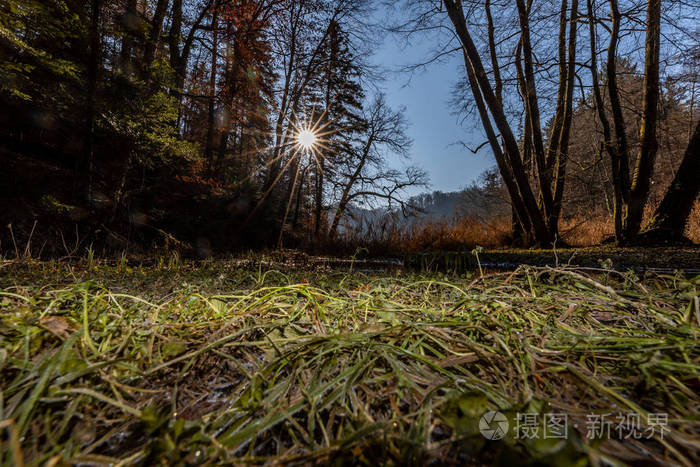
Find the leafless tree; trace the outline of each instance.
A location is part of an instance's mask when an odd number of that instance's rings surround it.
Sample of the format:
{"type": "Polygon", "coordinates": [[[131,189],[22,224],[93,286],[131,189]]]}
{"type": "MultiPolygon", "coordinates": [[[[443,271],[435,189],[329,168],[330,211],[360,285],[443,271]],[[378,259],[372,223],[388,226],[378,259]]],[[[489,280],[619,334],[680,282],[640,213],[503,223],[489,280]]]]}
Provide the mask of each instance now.
{"type": "Polygon", "coordinates": [[[409,207],[402,195],[407,188],[414,187],[427,186],[427,176],[424,171],[416,167],[409,167],[402,171],[386,168],[386,158],[391,152],[405,157],[412,141],[406,134],[406,122],[402,110],[394,111],[387,104],[384,96],[379,93],[366,107],[363,118],[365,126],[356,145],[351,149],[346,160],[344,170],[340,171],[337,185],[340,193],[335,214],[329,232],[329,238],[333,239],[337,234],[339,224],[349,205],[354,202],[369,202],[373,200],[384,200],[390,207],[397,204],[403,210],[409,207]]]}

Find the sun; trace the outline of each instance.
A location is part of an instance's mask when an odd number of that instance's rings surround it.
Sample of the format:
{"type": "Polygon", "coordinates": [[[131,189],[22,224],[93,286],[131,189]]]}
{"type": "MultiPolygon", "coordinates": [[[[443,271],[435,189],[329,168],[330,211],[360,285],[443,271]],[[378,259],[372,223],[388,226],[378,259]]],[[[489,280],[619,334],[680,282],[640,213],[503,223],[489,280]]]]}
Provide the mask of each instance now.
{"type": "Polygon", "coordinates": [[[316,134],[309,129],[304,129],[299,132],[297,137],[299,145],[303,148],[308,150],[312,148],[316,142],[316,134]]]}

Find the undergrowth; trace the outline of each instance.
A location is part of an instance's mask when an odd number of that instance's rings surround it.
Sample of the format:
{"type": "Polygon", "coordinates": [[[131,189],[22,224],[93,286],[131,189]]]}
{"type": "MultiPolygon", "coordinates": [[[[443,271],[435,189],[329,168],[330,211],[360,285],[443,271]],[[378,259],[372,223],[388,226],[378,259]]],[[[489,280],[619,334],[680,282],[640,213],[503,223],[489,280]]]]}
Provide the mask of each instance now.
{"type": "Polygon", "coordinates": [[[698,337],[700,279],[673,275],[636,276],[612,271],[523,267],[511,272],[463,276],[329,272],[242,270],[226,262],[131,267],[124,261],[115,266],[50,263],[0,264],[0,423],[3,464],[117,464],[284,463],[386,464],[539,463],[558,465],[649,462],[697,465],[700,460],[700,357],[698,337]],[[667,414],[667,425],[647,437],[591,436],[586,430],[591,416],[637,416],[648,433],[649,414],[667,414]],[[566,414],[568,424],[564,439],[546,438],[542,429],[531,439],[514,432],[518,414],[566,414]],[[502,440],[487,440],[479,431],[479,418],[489,409],[504,413],[511,428],[502,440]]]}

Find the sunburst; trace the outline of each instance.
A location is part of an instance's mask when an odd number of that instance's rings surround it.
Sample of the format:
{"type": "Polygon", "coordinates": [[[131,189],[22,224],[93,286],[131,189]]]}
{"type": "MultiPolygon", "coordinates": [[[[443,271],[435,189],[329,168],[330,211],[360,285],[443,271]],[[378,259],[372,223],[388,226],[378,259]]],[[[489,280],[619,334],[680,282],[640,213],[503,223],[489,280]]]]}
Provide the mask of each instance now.
{"type": "Polygon", "coordinates": [[[266,191],[246,220],[243,225],[247,224],[262,205],[290,167],[296,162],[296,167],[289,198],[286,204],[285,214],[280,230],[278,244],[281,248],[284,227],[297,186],[300,169],[306,159],[311,164],[315,164],[319,171],[323,171],[324,167],[323,161],[325,157],[324,153],[331,151],[329,137],[333,134],[345,130],[345,128],[330,128],[334,120],[328,119],[326,110],[315,118],[315,106],[311,111],[312,118],[300,117],[292,110],[288,125],[288,131],[281,133],[272,133],[279,143],[275,143],[277,155],[265,163],[265,167],[269,167],[285,158],[287,159],[277,174],[276,178],[269,184],[266,191]]]}
{"type": "Polygon", "coordinates": [[[309,150],[313,147],[316,142],[316,134],[312,131],[308,129],[303,129],[297,136],[297,141],[300,146],[305,149],[309,150]]]}

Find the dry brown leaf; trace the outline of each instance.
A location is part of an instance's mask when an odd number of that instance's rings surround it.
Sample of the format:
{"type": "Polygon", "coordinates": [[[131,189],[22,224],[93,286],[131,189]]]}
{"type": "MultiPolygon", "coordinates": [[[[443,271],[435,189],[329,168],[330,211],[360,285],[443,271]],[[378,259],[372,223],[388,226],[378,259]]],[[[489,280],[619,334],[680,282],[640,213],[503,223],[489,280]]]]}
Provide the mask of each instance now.
{"type": "Polygon", "coordinates": [[[54,334],[63,337],[65,337],[70,334],[71,330],[70,326],[67,320],[60,316],[45,316],[40,319],[40,325],[42,326],[54,334]]]}

